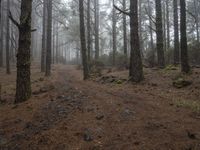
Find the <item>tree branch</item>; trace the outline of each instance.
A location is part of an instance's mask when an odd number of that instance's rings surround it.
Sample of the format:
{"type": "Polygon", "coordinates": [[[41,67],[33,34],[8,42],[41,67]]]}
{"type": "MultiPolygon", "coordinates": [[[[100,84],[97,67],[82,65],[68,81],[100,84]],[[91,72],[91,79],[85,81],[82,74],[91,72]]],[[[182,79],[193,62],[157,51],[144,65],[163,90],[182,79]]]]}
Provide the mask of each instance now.
{"type": "Polygon", "coordinates": [[[9,11],[9,18],[13,23],[15,25],[19,28],[20,28],[20,24],[13,18],[11,11],[9,11]]]}
{"type": "Polygon", "coordinates": [[[122,10],[115,5],[113,5],[115,9],[124,14],[130,16],[130,12],[127,12],[122,10]]]}

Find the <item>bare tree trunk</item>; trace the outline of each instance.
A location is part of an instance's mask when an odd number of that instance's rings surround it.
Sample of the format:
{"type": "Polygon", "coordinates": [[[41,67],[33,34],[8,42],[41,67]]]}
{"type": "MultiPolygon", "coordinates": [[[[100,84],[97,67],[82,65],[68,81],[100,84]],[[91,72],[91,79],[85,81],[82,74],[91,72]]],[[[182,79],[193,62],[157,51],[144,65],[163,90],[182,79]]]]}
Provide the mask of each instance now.
{"type": "Polygon", "coordinates": [[[140,47],[141,55],[143,58],[143,48],[144,50],[143,43],[142,30],[142,0],[139,0],[139,33],[140,43],[140,47]]]}
{"type": "Polygon", "coordinates": [[[31,63],[30,56],[31,36],[31,22],[32,4],[32,0],[21,0],[21,12],[19,28],[19,44],[17,56],[17,75],[16,92],[16,96],[15,103],[17,103],[25,101],[29,99],[31,95],[31,81],[30,77],[31,73],[30,68],[31,63]]]}
{"type": "Polygon", "coordinates": [[[180,50],[179,35],[179,30],[178,15],[178,5],[177,0],[173,0],[173,4],[174,8],[173,7],[174,11],[174,63],[175,65],[179,64],[180,58],[180,50]]]}
{"type": "Polygon", "coordinates": [[[10,4],[10,0],[7,0],[7,13],[6,28],[6,73],[9,74],[10,74],[10,22],[9,18],[10,4]]]}
{"type": "Polygon", "coordinates": [[[55,20],[53,20],[53,29],[52,27],[53,31],[53,35],[52,33],[53,38],[52,43],[52,63],[55,64],[55,33],[56,35],[55,28],[55,20]]]}
{"type": "Polygon", "coordinates": [[[143,72],[143,68],[141,56],[140,49],[140,43],[138,29],[139,29],[138,24],[138,1],[136,0],[130,0],[130,33],[131,43],[130,41],[131,49],[130,67],[130,71],[129,73],[130,77],[133,82],[139,82],[143,80],[144,79],[143,72]]]}
{"type": "Polygon", "coordinates": [[[0,67],[3,67],[3,19],[2,10],[3,12],[2,7],[2,0],[0,0],[0,67]]]}
{"type": "Polygon", "coordinates": [[[198,9],[197,11],[198,7],[198,1],[196,0],[194,0],[195,16],[196,27],[197,37],[197,42],[199,43],[200,38],[199,35],[199,20],[198,9]]]}
{"type": "Polygon", "coordinates": [[[185,0],[181,0],[180,3],[180,7],[181,21],[180,19],[181,25],[180,29],[181,33],[181,68],[182,72],[187,73],[191,72],[190,71],[190,68],[188,60],[188,51],[187,40],[186,25],[186,4],[185,0]]]}
{"type": "MultiPolygon", "coordinates": [[[[126,20],[126,14],[123,14],[123,38],[124,50],[125,60],[129,59],[128,58],[128,54],[127,39],[127,20],[126,22],[127,18],[126,20]]],[[[123,0],[123,11],[126,11],[126,0],[123,0]]],[[[126,64],[128,63],[126,62],[125,62],[126,64]]]]}
{"type": "Polygon", "coordinates": [[[85,31],[84,16],[84,7],[83,0],[79,0],[79,6],[80,22],[80,32],[81,48],[82,58],[83,70],[84,80],[88,79],[89,78],[89,74],[88,63],[86,46],[85,31]]]}
{"type": "Polygon", "coordinates": [[[163,33],[162,18],[161,0],[156,0],[156,27],[157,43],[157,49],[158,65],[160,68],[164,68],[165,66],[164,52],[163,45],[163,33]]]}
{"type": "Polygon", "coordinates": [[[58,59],[59,53],[59,48],[58,47],[59,43],[58,39],[59,40],[58,26],[58,21],[56,24],[56,62],[58,65],[59,61],[59,57],[58,59]]]}
{"type": "Polygon", "coordinates": [[[42,43],[41,58],[41,72],[44,72],[45,70],[45,65],[46,61],[45,63],[46,53],[46,23],[47,9],[47,0],[43,0],[43,24],[42,39],[42,43]]]}
{"type": "Polygon", "coordinates": [[[91,1],[89,0],[87,0],[87,45],[88,57],[88,61],[92,60],[91,59],[91,16],[90,12],[91,6],[91,1]]]}
{"type": "Polygon", "coordinates": [[[48,14],[47,23],[47,46],[46,61],[46,69],[45,76],[50,76],[51,74],[51,55],[52,51],[51,53],[52,49],[52,0],[48,0],[47,9],[48,14]]]}
{"type": "Polygon", "coordinates": [[[169,52],[170,46],[170,25],[169,12],[169,0],[166,0],[166,17],[167,31],[167,49],[169,52]]]}
{"type": "Polygon", "coordinates": [[[113,58],[112,62],[113,66],[114,66],[116,62],[114,61],[116,61],[116,57],[117,45],[116,46],[117,42],[116,44],[117,37],[115,36],[117,36],[116,29],[116,22],[117,24],[116,15],[116,11],[114,7],[114,0],[113,0],[113,4],[112,17],[112,26],[113,32],[112,30],[112,35],[113,39],[112,37],[113,41],[112,43],[113,45],[113,58]]]}
{"type": "Polygon", "coordinates": [[[149,27],[150,37],[150,46],[151,44],[150,48],[151,46],[150,62],[151,67],[154,67],[155,63],[155,51],[153,39],[153,24],[151,19],[152,13],[152,8],[150,4],[150,0],[148,0],[148,11],[149,21],[149,25],[150,29],[149,27]]]}
{"type": "Polygon", "coordinates": [[[94,0],[95,4],[94,2],[95,10],[95,59],[98,60],[99,58],[99,50],[100,52],[99,45],[99,0],[94,0]]]}

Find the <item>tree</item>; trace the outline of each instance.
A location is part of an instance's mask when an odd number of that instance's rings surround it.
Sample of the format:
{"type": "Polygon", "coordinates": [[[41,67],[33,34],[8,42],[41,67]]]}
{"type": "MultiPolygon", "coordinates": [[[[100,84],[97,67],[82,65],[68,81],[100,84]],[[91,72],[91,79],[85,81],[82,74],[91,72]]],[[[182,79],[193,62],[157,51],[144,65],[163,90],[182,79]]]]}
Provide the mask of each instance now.
{"type": "Polygon", "coordinates": [[[131,43],[130,41],[131,48],[130,65],[130,69],[129,73],[130,77],[133,82],[139,82],[143,80],[144,79],[143,72],[143,68],[141,56],[140,47],[140,42],[138,30],[139,29],[138,24],[138,0],[130,0],[130,33],[131,43]]]}
{"type": "Polygon", "coordinates": [[[31,81],[30,77],[31,73],[30,69],[31,63],[30,57],[31,37],[31,24],[32,4],[32,0],[21,0],[21,10],[20,23],[17,22],[12,16],[11,12],[10,11],[9,16],[13,23],[18,27],[19,31],[18,51],[17,56],[17,75],[16,88],[16,92],[15,103],[17,103],[25,101],[29,99],[31,95],[31,81]]]}
{"type": "Polygon", "coordinates": [[[91,16],[90,12],[91,6],[91,1],[89,0],[87,0],[87,45],[88,57],[88,61],[92,60],[91,59],[91,16]]]}
{"type": "Polygon", "coordinates": [[[50,76],[51,74],[51,57],[52,43],[51,45],[52,41],[52,0],[48,0],[47,7],[47,16],[48,14],[47,23],[47,43],[46,58],[46,70],[45,74],[46,76],[50,76]]]}
{"type": "Polygon", "coordinates": [[[113,47],[113,58],[112,62],[113,66],[114,66],[116,62],[115,63],[116,59],[115,57],[116,57],[117,45],[116,41],[117,42],[116,24],[117,23],[116,16],[116,11],[114,7],[114,0],[113,0],[113,4],[112,17],[112,26],[113,32],[112,30],[113,43],[112,41],[113,47]]]}
{"type": "Polygon", "coordinates": [[[46,22],[47,18],[46,20],[47,10],[47,0],[43,0],[43,17],[42,22],[43,20],[42,35],[42,43],[41,58],[41,72],[44,72],[45,70],[45,60],[46,56],[45,58],[46,50],[46,22]]]}
{"type": "Polygon", "coordinates": [[[188,60],[188,51],[187,40],[186,25],[186,4],[185,0],[181,0],[180,3],[180,11],[181,17],[180,21],[181,23],[180,27],[181,35],[181,68],[182,72],[187,73],[191,72],[190,71],[190,68],[188,60]]]}
{"type": "Polygon", "coordinates": [[[10,74],[10,23],[9,16],[10,4],[10,0],[7,0],[7,13],[6,28],[6,73],[9,74],[10,74]]]}
{"type": "Polygon", "coordinates": [[[99,50],[100,52],[99,47],[99,0],[94,0],[94,4],[95,10],[94,8],[95,12],[95,59],[98,60],[99,58],[99,50]]]}
{"type": "Polygon", "coordinates": [[[179,26],[178,19],[178,7],[177,0],[173,0],[173,5],[174,9],[173,7],[174,13],[174,62],[175,66],[177,64],[179,64],[179,58],[180,60],[179,56],[180,54],[179,50],[180,48],[179,41],[179,28],[178,24],[179,26]]]}
{"type": "MultiPolygon", "coordinates": [[[[123,39],[124,51],[125,59],[128,59],[128,54],[127,39],[127,20],[126,22],[127,18],[126,20],[126,14],[123,13],[123,39]]],[[[123,0],[123,11],[126,11],[126,0],[123,0]]]]}
{"type": "Polygon", "coordinates": [[[86,44],[85,33],[84,15],[84,7],[83,0],[79,0],[79,11],[80,27],[80,34],[81,46],[82,58],[83,70],[84,80],[88,79],[89,77],[88,61],[87,56],[86,44]]]}
{"type": "Polygon", "coordinates": [[[156,7],[156,28],[157,44],[157,53],[158,61],[158,65],[160,68],[164,68],[165,66],[164,50],[163,47],[164,49],[163,40],[163,33],[162,18],[162,13],[161,0],[157,0],[155,1],[156,7]]]}
{"type": "Polygon", "coordinates": [[[2,17],[3,19],[2,14],[2,0],[0,0],[0,67],[3,67],[3,20],[2,17]]]}

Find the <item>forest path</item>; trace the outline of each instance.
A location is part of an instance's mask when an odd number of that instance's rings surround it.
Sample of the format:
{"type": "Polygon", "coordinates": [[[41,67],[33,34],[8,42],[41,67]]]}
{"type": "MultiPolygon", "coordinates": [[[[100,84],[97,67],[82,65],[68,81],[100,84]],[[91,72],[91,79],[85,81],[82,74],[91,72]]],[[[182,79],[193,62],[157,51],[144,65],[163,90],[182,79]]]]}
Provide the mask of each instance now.
{"type": "Polygon", "coordinates": [[[147,90],[152,87],[145,85],[119,84],[103,84],[93,81],[83,81],[80,70],[76,70],[74,66],[64,66],[60,65],[55,67],[51,78],[48,79],[47,86],[39,92],[35,91],[32,99],[24,104],[10,109],[7,116],[2,116],[3,120],[0,126],[3,130],[0,130],[0,136],[4,137],[4,140],[1,140],[2,148],[26,150],[29,149],[54,150],[96,150],[100,149],[105,150],[167,150],[171,149],[176,150],[185,150],[189,149],[196,150],[200,150],[200,120],[192,116],[190,111],[173,106],[168,98],[160,95],[160,89],[155,87],[151,90],[147,90]],[[12,119],[7,118],[12,115],[12,119]]]}

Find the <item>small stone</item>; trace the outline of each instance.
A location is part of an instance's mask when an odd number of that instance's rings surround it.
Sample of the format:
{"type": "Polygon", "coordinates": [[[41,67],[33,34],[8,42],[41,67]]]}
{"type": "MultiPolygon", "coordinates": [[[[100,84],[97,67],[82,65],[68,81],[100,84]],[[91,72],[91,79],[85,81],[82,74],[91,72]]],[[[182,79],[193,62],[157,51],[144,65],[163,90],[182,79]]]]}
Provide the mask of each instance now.
{"type": "Polygon", "coordinates": [[[100,114],[96,116],[97,121],[98,120],[102,120],[104,117],[104,115],[100,114]]]}
{"type": "Polygon", "coordinates": [[[94,140],[93,139],[91,133],[90,134],[89,130],[86,130],[84,134],[83,135],[84,141],[90,142],[94,140]]]}

